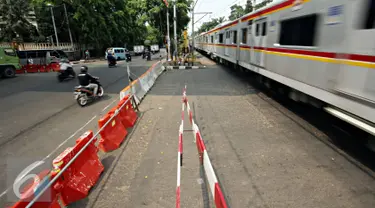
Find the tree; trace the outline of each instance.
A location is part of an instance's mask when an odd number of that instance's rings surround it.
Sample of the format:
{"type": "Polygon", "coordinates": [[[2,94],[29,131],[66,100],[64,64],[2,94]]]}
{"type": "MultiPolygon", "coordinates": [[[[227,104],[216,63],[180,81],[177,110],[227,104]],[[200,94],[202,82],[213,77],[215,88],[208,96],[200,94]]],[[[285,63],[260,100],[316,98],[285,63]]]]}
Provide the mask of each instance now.
{"type": "Polygon", "coordinates": [[[218,25],[219,24],[225,21],[225,17],[221,17],[217,18],[214,18],[207,22],[204,22],[200,27],[197,32],[199,34],[203,32],[205,32],[212,29],[218,25]]]}
{"type": "Polygon", "coordinates": [[[231,11],[229,18],[228,16],[229,20],[234,20],[246,14],[246,13],[243,7],[239,5],[236,4],[230,7],[231,11]]]}
{"type": "MultiPolygon", "coordinates": [[[[55,38],[50,9],[48,5],[52,5],[59,42],[70,42],[70,38],[67,25],[68,20],[74,42],[94,46],[101,53],[106,48],[110,46],[122,46],[126,44],[128,47],[137,44],[143,44],[146,39],[150,39],[153,43],[161,44],[166,33],[166,13],[169,8],[169,13],[173,15],[173,6],[167,8],[162,0],[58,0],[0,0],[1,22],[6,22],[0,26],[0,32],[2,41],[10,41],[19,34],[24,41],[45,41],[46,37],[51,36],[55,38]],[[35,10],[38,26],[37,28],[28,22],[25,16],[31,9],[35,10]],[[65,4],[67,11],[67,19],[63,5],[65,4]]],[[[188,13],[193,0],[177,0],[177,31],[178,35],[182,34],[182,30],[186,27],[190,20],[188,13]]],[[[173,33],[173,16],[170,15],[170,29],[172,35],[173,33]]]]}
{"type": "MultiPolygon", "coordinates": [[[[142,4],[142,14],[150,25],[160,30],[162,34],[167,35],[166,19],[167,9],[169,10],[170,34],[173,38],[174,25],[173,27],[173,4],[169,4],[168,9],[165,4],[162,0],[144,0],[144,2],[139,0],[135,0],[138,4],[142,4]]],[[[176,3],[177,33],[177,37],[180,37],[184,29],[190,21],[189,13],[193,0],[177,0],[176,3]]]]}
{"type": "Polygon", "coordinates": [[[254,8],[253,7],[252,1],[251,0],[247,0],[245,8],[245,13],[247,14],[252,12],[254,8]]]}
{"type": "Polygon", "coordinates": [[[36,36],[38,36],[35,26],[30,23],[27,18],[28,14],[31,10],[29,2],[24,0],[0,0],[0,12],[1,16],[0,21],[4,24],[0,24],[0,41],[11,41],[18,36],[22,39],[26,41],[30,41],[36,36]]]}
{"type": "Polygon", "coordinates": [[[254,6],[254,10],[257,10],[267,5],[268,4],[273,2],[273,0],[263,0],[261,3],[257,4],[254,6]]]}

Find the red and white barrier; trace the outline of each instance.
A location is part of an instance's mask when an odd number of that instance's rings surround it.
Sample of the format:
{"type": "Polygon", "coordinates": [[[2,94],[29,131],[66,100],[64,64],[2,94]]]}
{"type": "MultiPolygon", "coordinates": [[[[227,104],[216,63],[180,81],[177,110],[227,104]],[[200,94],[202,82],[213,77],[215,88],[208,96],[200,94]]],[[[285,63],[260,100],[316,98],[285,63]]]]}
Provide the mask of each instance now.
{"type": "Polygon", "coordinates": [[[177,179],[176,198],[176,208],[180,208],[180,188],[181,170],[182,163],[183,145],[183,135],[184,113],[184,109],[185,107],[183,102],[182,106],[181,119],[181,123],[179,129],[179,137],[178,150],[177,169],[177,179]]]}
{"type": "Polygon", "coordinates": [[[198,126],[194,121],[192,112],[186,96],[186,85],[183,91],[183,103],[186,107],[188,112],[189,118],[189,120],[192,126],[194,134],[195,142],[196,143],[199,154],[200,161],[204,168],[206,177],[209,183],[210,190],[215,202],[216,207],[219,208],[226,208],[228,207],[226,202],[221,188],[210,160],[203,140],[198,126]]]}

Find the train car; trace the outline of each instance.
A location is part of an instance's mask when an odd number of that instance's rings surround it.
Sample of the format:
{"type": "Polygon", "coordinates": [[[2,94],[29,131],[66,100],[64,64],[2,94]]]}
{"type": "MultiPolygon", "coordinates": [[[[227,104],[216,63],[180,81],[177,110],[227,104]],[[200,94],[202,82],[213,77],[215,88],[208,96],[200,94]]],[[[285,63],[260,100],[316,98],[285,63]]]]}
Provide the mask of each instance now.
{"type": "Polygon", "coordinates": [[[369,133],[372,139],[375,133],[375,0],[329,0],[285,0],[270,5],[233,21],[220,25],[213,29],[196,37],[196,49],[208,54],[220,62],[226,62],[257,73],[266,82],[270,81],[281,84],[289,89],[288,94],[294,100],[312,104],[317,107],[321,107],[333,115],[369,133]]]}

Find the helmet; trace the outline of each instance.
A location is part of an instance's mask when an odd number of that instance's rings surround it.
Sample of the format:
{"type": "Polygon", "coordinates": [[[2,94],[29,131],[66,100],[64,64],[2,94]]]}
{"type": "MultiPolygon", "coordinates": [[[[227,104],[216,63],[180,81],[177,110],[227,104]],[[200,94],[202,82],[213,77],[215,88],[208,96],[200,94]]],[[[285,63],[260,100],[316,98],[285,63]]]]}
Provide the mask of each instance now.
{"type": "Polygon", "coordinates": [[[82,66],[80,70],[81,70],[81,73],[87,73],[88,71],[88,67],[86,66],[82,66]]]}

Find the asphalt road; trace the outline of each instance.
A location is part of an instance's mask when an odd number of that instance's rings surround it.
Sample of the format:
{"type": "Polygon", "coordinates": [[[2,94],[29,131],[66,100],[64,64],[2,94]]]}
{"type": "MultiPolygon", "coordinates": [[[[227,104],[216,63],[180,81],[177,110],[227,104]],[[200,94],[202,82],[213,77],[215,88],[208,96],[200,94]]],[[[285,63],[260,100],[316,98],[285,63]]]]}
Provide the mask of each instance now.
{"type": "MultiPolygon", "coordinates": [[[[307,207],[372,207],[375,203],[375,177],[373,163],[374,153],[370,153],[365,147],[355,143],[360,135],[345,136],[341,133],[336,131],[333,125],[338,125],[347,130],[340,122],[321,111],[273,96],[256,85],[251,75],[233,72],[230,68],[211,65],[205,69],[168,71],[161,75],[140,105],[141,115],[139,122],[120,149],[104,156],[102,161],[107,168],[97,185],[91,192],[89,197],[72,205],[72,207],[175,207],[178,139],[178,130],[181,120],[181,95],[183,87],[187,83],[187,96],[200,129],[213,165],[229,205],[234,208],[255,207],[307,207]],[[351,145],[338,145],[346,142],[351,140],[351,145]],[[354,152],[362,152],[359,158],[354,152]],[[363,162],[364,157],[371,163],[363,162]]],[[[213,202],[200,168],[192,133],[184,132],[184,163],[181,174],[181,207],[212,207],[213,202]]],[[[185,116],[185,130],[190,126],[185,116]]]]}
{"type": "MultiPolygon", "coordinates": [[[[101,61],[88,64],[90,74],[100,77],[100,81],[104,88],[105,95],[102,99],[97,101],[86,107],[82,108],[77,104],[73,97],[73,92],[74,86],[78,85],[77,79],[59,83],[56,78],[56,73],[42,73],[18,75],[15,79],[0,79],[0,170],[2,170],[0,174],[0,206],[4,207],[3,205],[8,202],[14,200],[13,195],[12,184],[19,173],[26,167],[33,162],[42,160],[46,163],[32,171],[34,172],[51,167],[51,161],[65,149],[69,146],[73,146],[77,138],[87,130],[97,131],[97,122],[101,114],[105,111],[119,99],[119,93],[124,87],[128,85],[128,78],[126,70],[126,64],[124,61],[120,62],[116,68],[108,68],[105,62],[101,61]]],[[[130,67],[133,79],[141,75],[159,58],[155,55],[155,60],[151,61],[146,61],[139,57],[133,57],[130,67]]],[[[80,64],[74,66],[75,71],[78,73],[80,64]]]]}

